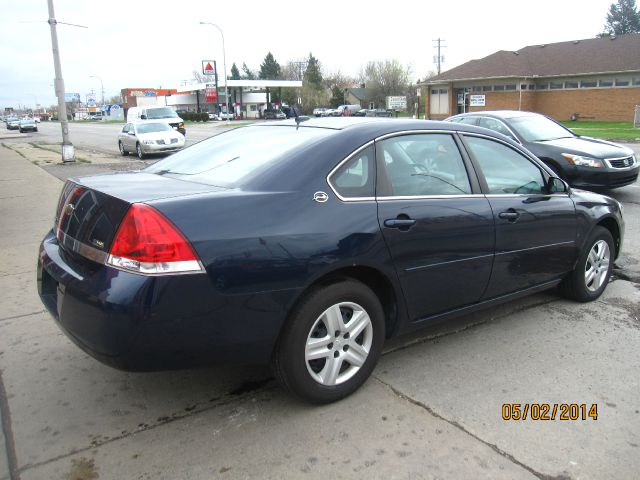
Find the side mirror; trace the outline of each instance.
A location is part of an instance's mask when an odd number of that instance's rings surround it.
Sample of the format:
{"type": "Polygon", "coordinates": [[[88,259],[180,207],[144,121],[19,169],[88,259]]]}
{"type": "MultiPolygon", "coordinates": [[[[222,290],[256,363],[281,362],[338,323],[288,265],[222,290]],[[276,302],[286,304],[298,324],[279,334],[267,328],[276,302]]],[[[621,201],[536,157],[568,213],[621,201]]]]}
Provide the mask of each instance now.
{"type": "Polygon", "coordinates": [[[569,186],[566,182],[559,178],[555,177],[550,177],[547,183],[547,190],[549,194],[558,193],[565,193],[569,191],[569,186]]]}
{"type": "Polygon", "coordinates": [[[146,120],[147,119],[147,115],[145,114],[141,114],[140,118],[143,120],[146,120]]]}
{"type": "Polygon", "coordinates": [[[135,136],[135,132],[134,131],[130,131],[129,130],[128,135],[135,136]]]}

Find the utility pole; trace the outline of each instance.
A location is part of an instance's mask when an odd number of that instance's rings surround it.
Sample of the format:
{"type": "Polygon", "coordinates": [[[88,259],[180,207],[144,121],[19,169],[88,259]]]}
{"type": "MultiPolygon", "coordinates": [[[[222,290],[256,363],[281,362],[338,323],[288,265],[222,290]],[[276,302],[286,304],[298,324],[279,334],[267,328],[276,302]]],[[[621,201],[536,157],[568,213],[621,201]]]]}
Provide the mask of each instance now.
{"type": "Polygon", "coordinates": [[[62,145],[62,158],[63,162],[75,162],[75,154],[74,147],[69,138],[69,129],[66,109],[64,81],[62,75],[56,26],[58,23],[75,26],[83,28],[89,28],[81,25],[67,24],[63,22],[57,22],[55,18],[53,0],[48,0],[48,9],[49,17],[48,22],[50,27],[55,74],[54,84],[55,92],[58,99],[58,116],[61,124],[63,144],[62,145]]]}
{"type": "Polygon", "coordinates": [[[444,57],[441,53],[441,49],[447,47],[444,45],[442,45],[443,39],[439,38],[431,41],[436,42],[436,43],[433,48],[437,48],[437,56],[434,56],[434,62],[437,66],[437,73],[440,74],[441,72],[441,63],[444,63],[444,57]]]}

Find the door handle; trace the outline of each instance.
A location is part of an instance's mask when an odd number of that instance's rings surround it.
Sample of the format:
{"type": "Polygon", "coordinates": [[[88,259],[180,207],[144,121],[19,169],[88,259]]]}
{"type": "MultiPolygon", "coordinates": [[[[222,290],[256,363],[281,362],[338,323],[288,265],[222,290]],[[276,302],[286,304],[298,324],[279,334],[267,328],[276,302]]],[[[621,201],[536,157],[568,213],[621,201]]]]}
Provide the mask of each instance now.
{"type": "Polygon", "coordinates": [[[389,228],[393,228],[408,229],[416,223],[416,220],[412,219],[404,218],[397,218],[395,219],[388,219],[384,221],[384,225],[389,228]]]}
{"type": "Polygon", "coordinates": [[[502,212],[498,214],[499,218],[509,220],[507,221],[514,222],[519,218],[520,214],[517,212],[513,210],[502,212]]]}

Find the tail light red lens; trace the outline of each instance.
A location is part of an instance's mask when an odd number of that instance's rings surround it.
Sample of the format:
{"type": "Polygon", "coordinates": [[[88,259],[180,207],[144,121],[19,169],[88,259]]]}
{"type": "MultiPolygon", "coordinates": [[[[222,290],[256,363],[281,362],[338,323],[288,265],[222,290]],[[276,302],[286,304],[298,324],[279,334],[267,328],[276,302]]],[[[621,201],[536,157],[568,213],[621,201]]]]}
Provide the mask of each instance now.
{"type": "Polygon", "coordinates": [[[143,204],[133,204],[129,209],[119,227],[111,247],[107,263],[115,267],[144,274],[160,274],[195,273],[203,271],[202,265],[190,244],[175,225],[153,207],[143,204]]]}

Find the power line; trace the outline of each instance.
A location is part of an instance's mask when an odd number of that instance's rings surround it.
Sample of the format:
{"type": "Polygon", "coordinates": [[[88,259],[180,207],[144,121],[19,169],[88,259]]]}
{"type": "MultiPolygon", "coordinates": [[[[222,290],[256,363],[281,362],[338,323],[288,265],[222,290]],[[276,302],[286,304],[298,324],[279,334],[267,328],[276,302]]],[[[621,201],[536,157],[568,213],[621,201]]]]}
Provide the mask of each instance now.
{"type": "Polygon", "coordinates": [[[446,48],[446,45],[443,45],[444,39],[439,38],[431,40],[435,43],[433,47],[437,49],[437,54],[434,58],[434,62],[437,66],[437,73],[440,74],[441,72],[441,63],[444,63],[445,60],[443,55],[441,54],[441,50],[442,48],[446,48]]]}

